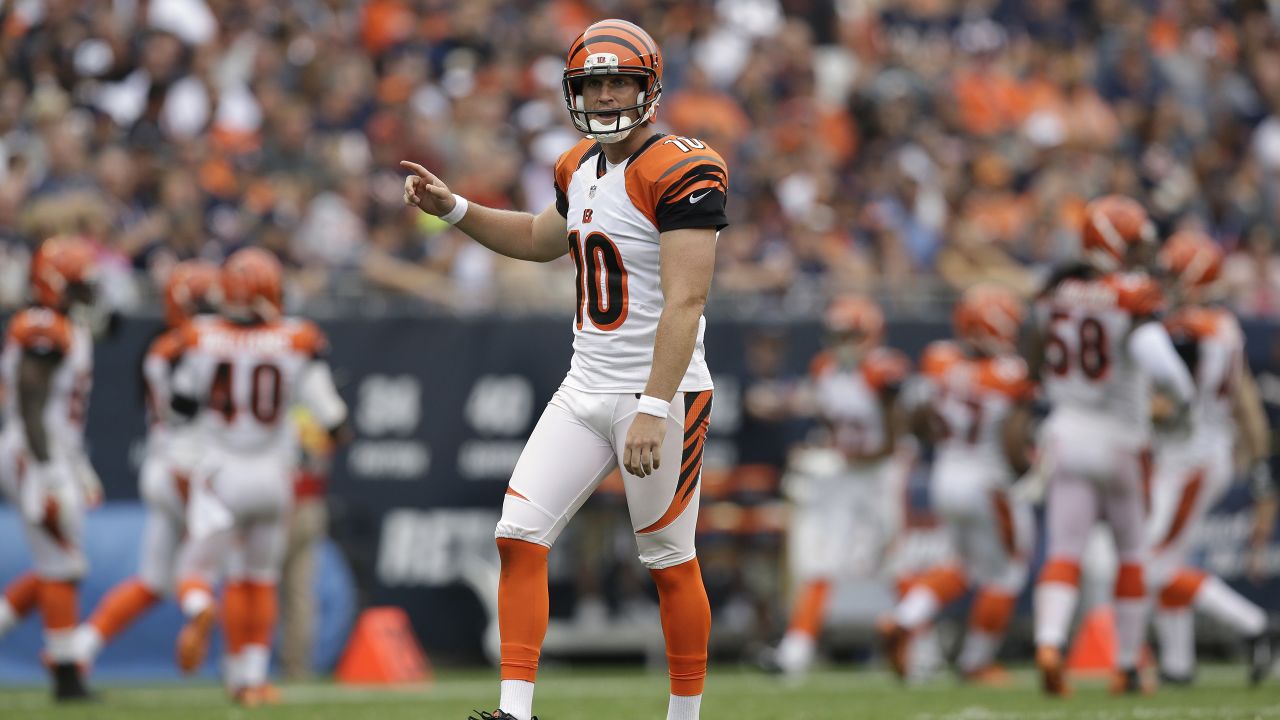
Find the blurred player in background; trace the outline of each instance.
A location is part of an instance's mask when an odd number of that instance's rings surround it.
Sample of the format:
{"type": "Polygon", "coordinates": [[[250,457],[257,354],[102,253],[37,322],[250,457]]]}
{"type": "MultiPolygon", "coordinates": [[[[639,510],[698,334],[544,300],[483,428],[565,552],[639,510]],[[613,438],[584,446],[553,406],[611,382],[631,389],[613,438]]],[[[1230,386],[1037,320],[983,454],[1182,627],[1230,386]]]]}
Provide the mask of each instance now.
{"type": "Polygon", "coordinates": [[[296,402],[303,403],[324,428],[338,434],[345,422],[348,409],[336,391],[326,359],[326,339],[312,322],[282,316],[281,266],[273,255],[256,247],[238,251],[227,260],[220,275],[222,317],[199,317],[185,327],[180,362],[173,376],[171,456],[180,471],[191,473],[191,495],[188,505],[188,545],[180,562],[179,602],[188,621],[178,639],[178,663],[188,673],[202,665],[216,616],[212,584],[231,548],[238,550],[227,572],[227,586],[222,610],[227,651],[227,682],[239,702],[250,706],[275,701],[275,690],[267,683],[270,645],[278,615],[277,585],[285,548],[287,514],[292,504],[296,441],[288,410],[296,402]]]}
{"type": "Polygon", "coordinates": [[[1169,277],[1177,307],[1165,321],[1177,349],[1195,379],[1196,390],[1191,409],[1191,437],[1158,435],[1149,536],[1152,552],[1148,582],[1158,599],[1154,620],[1158,640],[1161,678],[1173,684],[1190,684],[1195,668],[1194,611],[1203,612],[1234,631],[1248,642],[1249,682],[1256,685],[1269,672],[1272,660],[1266,613],[1214,576],[1187,565],[1194,530],[1229,487],[1234,473],[1235,447],[1238,441],[1250,470],[1268,485],[1269,431],[1260,397],[1245,361],[1244,335],[1237,320],[1228,310],[1207,303],[1222,270],[1222,253],[1212,239],[1200,232],[1188,230],[1173,234],[1159,254],[1159,264],[1169,277]]]}
{"type": "Polygon", "coordinates": [[[726,225],[727,170],[718,153],[696,139],[663,135],[651,128],[661,93],[662,57],[652,38],[640,27],[618,19],[593,23],[571,46],[563,78],[565,101],[575,127],[589,136],[559,158],[555,168],[556,203],[537,214],[498,211],[465,201],[423,167],[406,162],[405,202],[455,225],[489,249],[512,258],[548,262],[569,253],[578,271],[574,350],[570,371],[538,422],[513,472],[496,535],[501,559],[499,614],[502,682],[499,709],[479,717],[530,720],[539,654],[548,623],[547,553],[562,529],[605,476],[620,465],[640,557],[657,585],[670,674],[669,720],[694,720],[699,716],[710,629],[710,610],[694,548],[702,457],[711,407],[712,381],[703,353],[703,308],[712,277],[717,232],[726,225]]]}
{"type": "Polygon", "coordinates": [[[1112,683],[1113,692],[1144,692],[1152,688],[1136,667],[1146,627],[1145,548],[1145,497],[1151,437],[1151,384],[1165,398],[1168,408],[1161,420],[1171,426],[1185,425],[1186,410],[1193,396],[1192,380],[1157,316],[1164,302],[1156,281],[1141,271],[1152,258],[1156,235],[1144,209],[1128,197],[1106,196],[1086,205],[1083,241],[1086,262],[1052,279],[1035,306],[1038,335],[1031,349],[1031,375],[1039,379],[1052,409],[1041,430],[1041,462],[1049,480],[1046,503],[1047,558],[1034,596],[1037,659],[1046,693],[1057,696],[1068,694],[1062,653],[1079,595],[1080,559],[1095,521],[1103,520],[1112,532],[1120,564],[1115,583],[1116,668],[1112,683]]]}
{"type": "Polygon", "coordinates": [[[38,606],[45,623],[45,660],[52,673],[54,699],[61,701],[88,698],[74,636],[78,618],[78,585],[88,570],[81,540],[85,509],[101,501],[101,487],[84,449],[84,431],[93,371],[93,338],[81,311],[93,302],[94,250],[85,239],[58,235],[41,243],[30,264],[32,304],[11,316],[0,358],[0,384],[4,389],[4,425],[0,435],[0,488],[21,513],[35,571],[9,584],[0,608],[0,634],[32,608],[38,606]]]}
{"type": "Polygon", "coordinates": [[[1016,295],[998,286],[978,285],[965,292],[954,312],[954,331],[959,342],[937,341],[927,347],[921,359],[923,403],[915,413],[919,430],[936,448],[930,482],[931,507],[945,524],[957,561],[930,569],[914,581],[881,629],[890,664],[900,677],[907,677],[910,636],[929,625],[947,604],[959,598],[970,583],[977,588],[966,636],[957,663],[962,678],[995,685],[1007,679],[994,662],[1027,575],[1034,537],[1034,521],[1029,505],[1009,491],[1013,481],[1026,470],[1033,387],[1024,360],[1015,353],[1025,310],[1016,295]]]}
{"type": "Polygon", "coordinates": [[[186,501],[189,495],[189,478],[174,471],[169,461],[167,416],[169,412],[171,376],[181,356],[185,323],[198,314],[211,312],[213,308],[211,294],[218,281],[218,268],[210,263],[192,260],[176,264],[167,281],[164,292],[166,328],[149,346],[143,359],[142,370],[148,429],[146,452],[139,479],[141,496],[148,509],[137,575],[116,585],[102,598],[88,622],[81,626],[78,636],[83,661],[91,663],[107,643],[165,596],[175,591],[177,557],[186,533],[186,501]]]}
{"type": "Polygon", "coordinates": [[[793,677],[804,675],[812,665],[833,585],[856,550],[868,555],[871,566],[880,567],[886,550],[901,528],[903,519],[904,479],[894,457],[905,423],[897,401],[899,389],[911,366],[904,354],[883,346],[884,318],[880,307],[863,296],[843,296],[832,301],[823,318],[830,348],[818,354],[811,363],[809,383],[792,402],[794,413],[816,420],[811,439],[792,452],[786,484],[794,506],[788,534],[788,553],[792,570],[799,583],[788,629],[778,647],[763,658],[765,669],[793,677]]]}

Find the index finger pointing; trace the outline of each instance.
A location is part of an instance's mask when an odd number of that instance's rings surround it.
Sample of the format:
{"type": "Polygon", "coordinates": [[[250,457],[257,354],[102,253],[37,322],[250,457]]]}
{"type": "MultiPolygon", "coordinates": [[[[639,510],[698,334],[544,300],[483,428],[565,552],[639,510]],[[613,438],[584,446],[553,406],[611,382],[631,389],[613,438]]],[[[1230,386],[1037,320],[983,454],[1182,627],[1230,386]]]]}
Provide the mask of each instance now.
{"type": "Polygon", "coordinates": [[[416,163],[409,161],[400,161],[399,165],[411,171],[420,177],[430,180],[434,180],[434,176],[424,167],[416,163]]]}

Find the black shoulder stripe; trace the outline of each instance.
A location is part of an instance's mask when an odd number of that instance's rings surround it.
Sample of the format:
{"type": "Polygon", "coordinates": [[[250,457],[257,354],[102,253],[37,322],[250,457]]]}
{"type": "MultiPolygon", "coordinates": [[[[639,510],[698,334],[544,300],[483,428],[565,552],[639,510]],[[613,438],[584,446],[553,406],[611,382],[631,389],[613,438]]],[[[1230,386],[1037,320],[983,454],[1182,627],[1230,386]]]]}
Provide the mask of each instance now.
{"type": "Polygon", "coordinates": [[[663,133],[655,133],[628,159],[628,164],[634,162],[642,154],[667,136],[663,133]]]}
{"type": "Polygon", "coordinates": [[[692,171],[673,184],[661,197],[665,200],[679,196],[691,186],[703,180],[714,180],[722,187],[726,186],[725,178],[722,172],[715,169],[705,169],[692,171]]]}
{"type": "Polygon", "coordinates": [[[714,156],[704,154],[700,154],[685,158],[669,167],[658,179],[659,182],[677,170],[694,162],[703,161],[717,166],[724,169],[723,164],[714,156]]]}
{"type": "Polygon", "coordinates": [[[580,158],[577,167],[580,167],[587,162],[588,159],[600,153],[602,149],[600,144],[597,142],[580,158]]]}

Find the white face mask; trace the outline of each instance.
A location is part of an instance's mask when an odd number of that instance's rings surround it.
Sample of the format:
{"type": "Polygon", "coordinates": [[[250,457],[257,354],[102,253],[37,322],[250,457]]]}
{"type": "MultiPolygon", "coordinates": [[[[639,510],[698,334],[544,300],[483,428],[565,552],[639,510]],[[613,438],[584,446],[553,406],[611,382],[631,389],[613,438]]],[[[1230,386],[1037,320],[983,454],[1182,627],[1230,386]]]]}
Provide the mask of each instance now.
{"type": "MultiPolygon", "coordinates": [[[[657,102],[650,104],[643,116],[635,120],[620,112],[617,121],[608,124],[588,115],[584,125],[581,115],[573,114],[574,125],[580,130],[602,144],[611,144],[619,142],[629,136],[630,132],[650,118],[656,110],[657,102]]],[[[575,105],[578,110],[586,112],[584,97],[580,94],[575,96],[575,105]]],[[[646,94],[642,91],[637,96],[636,104],[643,106],[646,94]]]]}

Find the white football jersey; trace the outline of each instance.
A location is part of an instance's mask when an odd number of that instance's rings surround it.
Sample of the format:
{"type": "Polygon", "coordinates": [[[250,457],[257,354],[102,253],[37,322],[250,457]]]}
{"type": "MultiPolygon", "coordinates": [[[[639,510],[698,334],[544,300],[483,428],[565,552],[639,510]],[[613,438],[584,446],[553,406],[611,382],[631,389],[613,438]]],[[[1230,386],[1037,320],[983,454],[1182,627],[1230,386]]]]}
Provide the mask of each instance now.
{"type": "MultiPolygon", "coordinates": [[[[574,353],[564,385],[587,392],[624,393],[641,392],[648,383],[658,322],[664,303],[660,282],[660,233],[681,228],[724,228],[727,173],[724,162],[715,151],[695,139],[656,134],[640,150],[619,165],[609,168],[598,142],[584,140],[560,157],[555,170],[558,209],[567,220],[569,253],[577,270],[577,308],[574,321],[574,353]]],[[[703,342],[705,318],[700,319],[692,360],[677,390],[685,392],[711,390],[713,382],[705,361],[703,342]]]]}
{"type": "Polygon", "coordinates": [[[24,352],[59,354],[62,358],[53,375],[43,415],[53,458],[77,457],[84,452],[84,428],[92,383],[93,359],[92,334],[87,328],[70,320],[66,315],[45,307],[28,307],[14,314],[9,323],[0,357],[0,385],[4,390],[4,432],[17,434],[25,447],[25,428],[19,408],[18,387],[19,363],[24,352]]]}
{"type": "Polygon", "coordinates": [[[1115,273],[1092,279],[1066,279],[1053,288],[1036,306],[1038,320],[1046,339],[1042,382],[1047,398],[1053,407],[1103,415],[1120,421],[1144,436],[1150,432],[1150,381],[1138,368],[1128,352],[1128,336],[1138,324],[1158,311],[1162,303],[1162,296],[1154,280],[1142,273],[1115,273]]]}
{"type": "Polygon", "coordinates": [[[1011,482],[1014,477],[1002,443],[1002,431],[1011,411],[1020,404],[1031,400],[1034,390],[1025,361],[1014,355],[985,358],[970,358],[955,343],[943,341],[930,344],[922,355],[921,368],[929,386],[929,405],[942,424],[942,437],[936,441],[935,471],[964,472],[974,468],[990,480],[1011,482]]]}
{"type": "Polygon", "coordinates": [[[1234,387],[1245,370],[1245,338],[1237,319],[1224,308],[1186,307],[1173,314],[1165,323],[1181,355],[1188,361],[1195,383],[1191,412],[1193,440],[1232,444],[1236,428],[1233,399],[1234,387]]]}
{"type": "Polygon", "coordinates": [[[296,440],[288,411],[295,403],[314,404],[315,399],[305,396],[303,378],[309,367],[327,348],[326,340],[315,324],[295,318],[259,325],[241,326],[220,318],[196,318],[183,329],[182,360],[173,377],[174,391],[197,399],[201,406],[198,421],[220,450],[236,454],[279,453],[281,457],[292,458],[296,453],[296,440]]]}
{"type": "Polygon", "coordinates": [[[834,353],[821,352],[811,364],[811,384],[816,406],[816,417],[825,435],[825,443],[847,455],[857,456],[874,452],[883,446],[890,431],[882,400],[883,394],[889,387],[901,383],[909,367],[906,358],[896,351],[886,348],[877,348],[856,365],[842,364],[834,353]]]}

